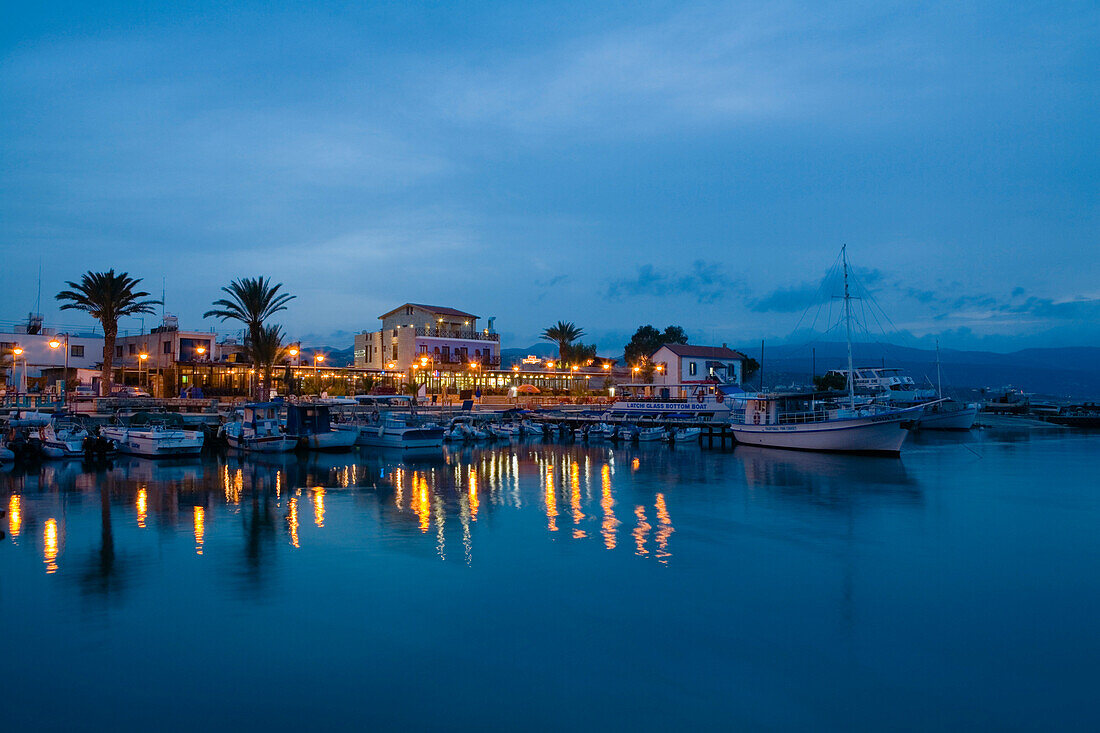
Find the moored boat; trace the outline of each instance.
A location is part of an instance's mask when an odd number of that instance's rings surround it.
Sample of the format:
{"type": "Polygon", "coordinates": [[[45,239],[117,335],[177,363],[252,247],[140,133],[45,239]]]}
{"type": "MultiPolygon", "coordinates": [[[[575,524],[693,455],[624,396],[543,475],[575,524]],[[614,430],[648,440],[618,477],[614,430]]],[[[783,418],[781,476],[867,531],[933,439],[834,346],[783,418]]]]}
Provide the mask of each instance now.
{"type": "Polygon", "coordinates": [[[287,435],[279,416],[280,403],[269,402],[244,404],[241,420],[223,424],[221,431],[230,447],[240,450],[267,453],[279,453],[293,450],[298,442],[287,435]]]}
{"type": "Polygon", "coordinates": [[[358,438],[358,430],[335,430],[332,426],[330,410],[328,405],[321,403],[287,404],[286,435],[297,443],[297,447],[309,450],[326,451],[348,451],[354,446],[358,438]]]}
{"type": "Polygon", "coordinates": [[[102,427],[99,432],[101,436],[114,442],[120,452],[141,456],[154,457],[197,455],[201,452],[203,444],[203,435],[201,431],[183,429],[183,422],[179,415],[170,413],[156,415],[148,413],[137,413],[121,424],[102,427]]]}
{"type": "Polygon", "coordinates": [[[79,458],[85,456],[86,444],[90,436],[86,428],[82,425],[66,418],[59,418],[39,428],[38,435],[40,442],[39,448],[43,457],[49,459],[79,458]]]}
{"type": "Polygon", "coordinates": [[[908,433],[903,423],[913,420],[923,407],[897,409],[875,405],[867,405],[854,408],[817,400],[812,393],[804,394],[755,394],[739,398],[730,427],[738,443],[777,448],[819,451],[898,455],[908,433]]]}

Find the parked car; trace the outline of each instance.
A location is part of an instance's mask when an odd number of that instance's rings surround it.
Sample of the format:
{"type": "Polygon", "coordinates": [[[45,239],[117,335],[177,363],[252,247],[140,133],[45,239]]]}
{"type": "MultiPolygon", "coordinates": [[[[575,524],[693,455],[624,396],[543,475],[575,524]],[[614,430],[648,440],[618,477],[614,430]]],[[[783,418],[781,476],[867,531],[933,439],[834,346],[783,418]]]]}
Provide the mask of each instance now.
{"type": "Polygon", "coordinates": [[[150,393],[141,387],[131,386],[115,386],[112,392],[112,396],[119,397],[150,397],[150,393]]]}
{"type": "Polygon", "coordinates": [[[100,394],[97,389],[91,385],[83,384],[79,384],[72,390],[72,396],[81,398],[96,397],[100,394]]]}

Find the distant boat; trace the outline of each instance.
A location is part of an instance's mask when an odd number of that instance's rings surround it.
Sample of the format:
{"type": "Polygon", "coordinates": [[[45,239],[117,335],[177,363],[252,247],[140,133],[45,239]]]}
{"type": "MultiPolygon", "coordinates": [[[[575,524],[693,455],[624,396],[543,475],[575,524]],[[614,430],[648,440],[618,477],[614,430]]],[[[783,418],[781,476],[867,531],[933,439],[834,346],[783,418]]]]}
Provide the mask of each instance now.
{"type": "Polygon", "coordinates": [[[919,429],[936,430],[949,430],[968,431],[973,427],[979,410],[979,404],[964,404],[950,398],[943,398],[941,367],[938,340],[936,346],[937,368],[937,401],[926,406],[917,424],[919,429]]]}
{"type": "MultiPolygon", "coordinates": [[[[917,386],[912,378],[902,373],[901,368],[887,367],[858,367],[854,370],[853,387],[857,394],[865,394],[879,401],[899,407],[910,407],[929,402],[938,398],[935,389],[924,389],[917,386]]],[[[835,369],[828,372],[826,376],[835,375],[845,379],[846,384],[849,372],[847,369],[835,369]]]]}

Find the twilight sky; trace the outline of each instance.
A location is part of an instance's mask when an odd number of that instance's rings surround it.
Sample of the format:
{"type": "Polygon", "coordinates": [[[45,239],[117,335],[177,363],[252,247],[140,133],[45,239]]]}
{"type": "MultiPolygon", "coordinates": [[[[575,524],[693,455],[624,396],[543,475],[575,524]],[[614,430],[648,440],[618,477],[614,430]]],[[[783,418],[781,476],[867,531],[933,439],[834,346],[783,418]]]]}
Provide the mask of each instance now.
{"type": "Polygon", "coordinates": [[[451,305],[496,318],[506,346],[527,346],[556,319],[575,320],[606,353],[616,353],[637,325],[681,323],[695,342],[750,343],[792,335],[844,242],[864,284],[902,333],[890,339],[911,346],[938,336],[948,347],[1006,349],[1029,346],[1096,344],[1100,336],[1100,11],[1095,2],[942,3],[845,2],[693,4],[635,1],[622,3],[191,3],[24,3],[8,6],[0,33],[0,323],[15,323],[34,307],[39,264],[47,322],[90,326],[78,315],[57,313],[52,295],[87,269],[114,267],[144,278],[186,328],[210,328],[200,315],[231,277],[263,273],[299,296],[281,320],[291,336],[346,347],[353,331],[377,328],[377,315],[406,301],[451,305]]]}

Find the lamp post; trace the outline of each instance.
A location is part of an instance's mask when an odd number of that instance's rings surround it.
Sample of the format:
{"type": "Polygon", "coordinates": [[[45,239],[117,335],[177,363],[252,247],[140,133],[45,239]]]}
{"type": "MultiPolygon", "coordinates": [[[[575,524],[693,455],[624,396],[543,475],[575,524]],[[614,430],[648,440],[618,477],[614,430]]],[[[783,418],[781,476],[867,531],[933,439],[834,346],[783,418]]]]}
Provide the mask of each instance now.
{"type": "Polygon", "coordinates": [[[145,386],[147,386],[147,368],[146,366],[149,355],[144,349],[139,355],[139,383],[142,383],[141,377],[142,367],[146,367],[146,377],[145,386]]]}
{"type": "MultiPolygon", "coordinates": [[[[65,355],[64,362],[64,368],[62,384],[62,405],[67,406],[67,385],[69,362],[69,355],[71,350],[69,344],[69,334],[61,334],[64,338],[65,355]]],[[[62,342],[56,336],[48,342],[49,347],[55,350],[61,346],[62,342]]]]}
{"type": "Polygon", "coordinates": [[[206,351],[205,347],[200,345],[196,348],[196,352],[200,358],[200,361],[204,355],[206,351]]]}
{"type": "Polygon", "coordinates": [[[317,379],[318,395],[323,391],[319,369],[319,365],[323,363],[325,358],[323,354],[314,354],[313,358],[315,371],[315,378],[317,379]]]}
{"type": "Polygon", "coordinates": [[[17,365],[18,357],[23,356],[24,367],[20,379],[18,392],[26,392],[27,365],[24,349],[18,345],[13,348],[13,354],[15,358],[15,364],[13,364],[13,369],[17,365]]]}

